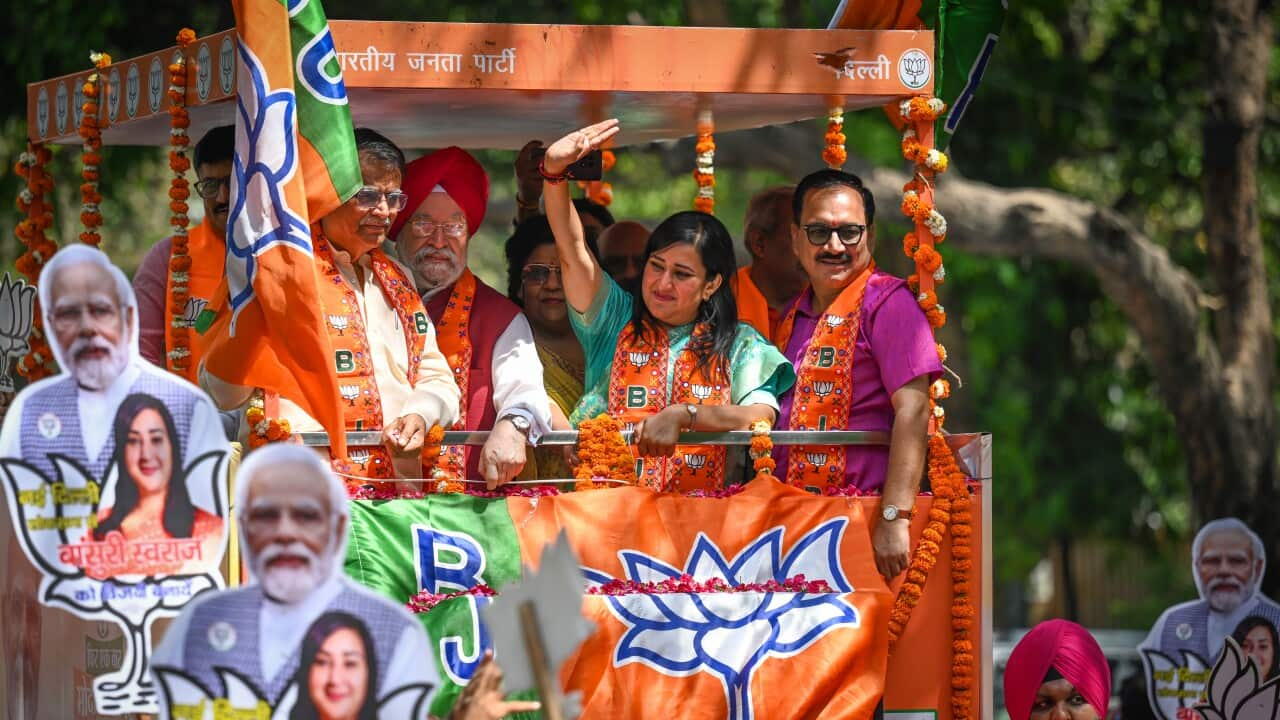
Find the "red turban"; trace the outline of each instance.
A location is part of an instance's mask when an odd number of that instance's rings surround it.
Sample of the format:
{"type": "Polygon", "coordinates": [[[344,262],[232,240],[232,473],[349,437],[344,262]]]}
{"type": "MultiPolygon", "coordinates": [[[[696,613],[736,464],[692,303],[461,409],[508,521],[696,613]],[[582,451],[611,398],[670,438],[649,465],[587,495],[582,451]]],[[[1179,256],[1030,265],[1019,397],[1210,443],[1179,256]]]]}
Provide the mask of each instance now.
{"type": "Polygon", "coordinates": [[[1111,679],[1109,665],[1099,645],[1090,633],[1078,624],[1060,618],[1040,623],[1021,639],[1010,655],[1004,675],[1005,704],[1011,720],[1028,720],[1038,691],[1051,667],[1070,683],[1098,713],[1099,718],[1106,717],[1110,697],[1111,679]]]}
{"type": "Polygon", "coordinates": [[[405,224],[436,186],[441,186],[462,209],[467,219],[469,235],[474,235],[483,221],[489,193],[489,182],[485,169],[468,153],[455,145],[414,160],[406,166],[402,189],[408,196],[406,207],[397,216],[390,230],[390,238],[395,239],[405,224]]]}

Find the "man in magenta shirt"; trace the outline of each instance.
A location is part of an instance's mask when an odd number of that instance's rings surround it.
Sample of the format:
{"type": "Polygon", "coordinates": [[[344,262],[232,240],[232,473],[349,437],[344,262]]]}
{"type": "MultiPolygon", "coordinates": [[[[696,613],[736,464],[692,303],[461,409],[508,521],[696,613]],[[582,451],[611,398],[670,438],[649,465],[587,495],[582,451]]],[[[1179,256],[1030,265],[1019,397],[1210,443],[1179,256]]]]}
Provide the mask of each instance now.
{"type": "Polygon", "coordinates": [[[830,456],[834,448],[778,448],[778,475],[802,486],[844,485],[883,495],[882,516],[872,534],[878,570],[890,580],[905,570],[909,562],[909,521],[925,463],[929,414],[928,385],[941,375],[942,367],[930,326],[905,281],[874,269],[874,197],[856,176],[836,170],[820,170],[801,180],[793,199],[792,245],[812,285],[788,306],[776,340],[798,371],[797,383],[780,400],[779,429],[843,429],[891,432],[890,445],[848,446],[842,458],[830,456]]]}

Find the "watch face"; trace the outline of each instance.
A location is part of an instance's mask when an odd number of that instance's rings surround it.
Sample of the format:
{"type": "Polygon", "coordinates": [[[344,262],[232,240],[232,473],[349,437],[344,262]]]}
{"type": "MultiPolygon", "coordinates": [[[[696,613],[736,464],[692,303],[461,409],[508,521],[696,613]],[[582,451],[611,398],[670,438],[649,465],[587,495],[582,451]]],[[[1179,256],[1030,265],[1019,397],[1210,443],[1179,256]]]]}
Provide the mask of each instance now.
{"type": "Polygon", "coordinates": [[[893,505],[888,505],[883,508],[882,515],[886,521],[892,521],[896,520],[899,514],[899,511],[897,507],[893,505]]]}

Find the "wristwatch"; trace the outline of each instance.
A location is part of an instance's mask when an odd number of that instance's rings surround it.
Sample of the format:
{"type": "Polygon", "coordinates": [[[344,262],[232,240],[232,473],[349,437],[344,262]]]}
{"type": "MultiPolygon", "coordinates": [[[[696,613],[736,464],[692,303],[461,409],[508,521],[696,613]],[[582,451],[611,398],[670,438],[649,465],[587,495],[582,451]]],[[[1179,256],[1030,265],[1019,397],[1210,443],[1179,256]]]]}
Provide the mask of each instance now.
{"type": "Polygon", "coordinates": [[[900,519],[905,519],[910,520],[913,516],[913,509],[901,509],[895,505],[891,504],[885,504],[882,509],[882,518],[887,522],[891,522],[900,519]]]}
{"type": "Polygon", "coordinates": [[[685,408],[690,417],[690,422],[688,428],[689,431],[693,431],[696,423],[698,408],[695,404],[687,404],[685,408]]]}
{"type": "Polygon", "coordinates": [[[521,433],[528,439],[531,427],[531,422],[524,416],[519,414],[511,413],[504,416],[498,420],[507,420],[521,433]]]}

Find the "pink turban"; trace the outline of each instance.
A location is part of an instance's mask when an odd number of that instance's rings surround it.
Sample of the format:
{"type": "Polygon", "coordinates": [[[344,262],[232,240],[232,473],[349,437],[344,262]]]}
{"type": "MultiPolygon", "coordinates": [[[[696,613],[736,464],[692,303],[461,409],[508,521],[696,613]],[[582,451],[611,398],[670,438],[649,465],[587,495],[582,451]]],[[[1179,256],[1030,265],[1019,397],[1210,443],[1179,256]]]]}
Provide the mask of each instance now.
{"type": "Polygon", "coordinates": [[[1054,669],[1074,687],[1098,713],[1100,718],[1106,716],[1111,692],[1111,677],[1108,663],[1099,645],[1090,633],[1078,624],[1063,619],[1055,619],[1040,623],[1021,639],[1010,655],[1004,675],[1005,704],[1011,720],[1028,720],[1037,694],[1050,669],[1054,669]]]}
{"type": "Polygon", "coordinates": [[[462,208],[467,220],[469,234],[473,235],[479,228],[484,218],[489,192],[489,180],[483,168],[469,153],[454,145],[415,160],[406,166],[402,187],[408,198],[405,209],[398,214],[391,228],[390,237],[394,240],[408,220],[432,191],[439,185],[462,208]]]}

